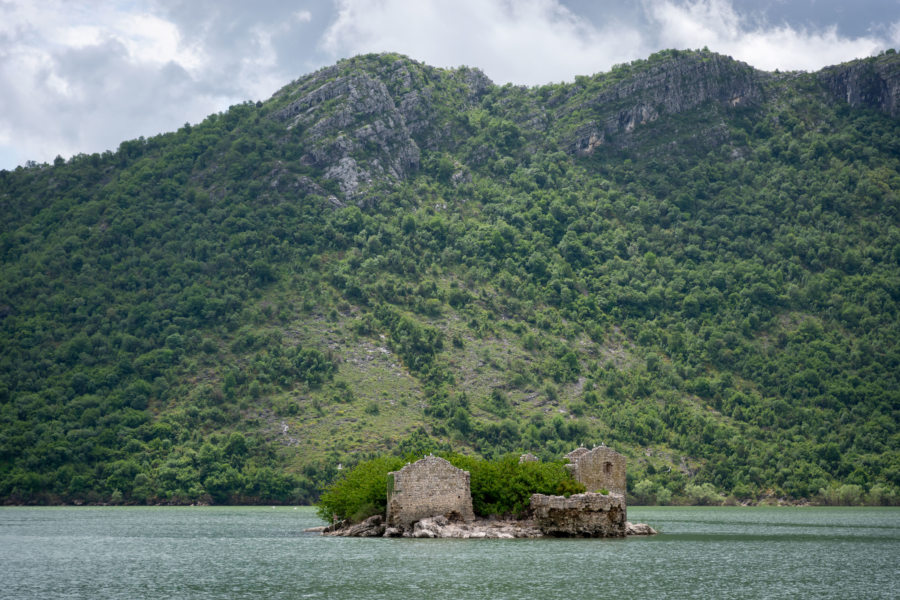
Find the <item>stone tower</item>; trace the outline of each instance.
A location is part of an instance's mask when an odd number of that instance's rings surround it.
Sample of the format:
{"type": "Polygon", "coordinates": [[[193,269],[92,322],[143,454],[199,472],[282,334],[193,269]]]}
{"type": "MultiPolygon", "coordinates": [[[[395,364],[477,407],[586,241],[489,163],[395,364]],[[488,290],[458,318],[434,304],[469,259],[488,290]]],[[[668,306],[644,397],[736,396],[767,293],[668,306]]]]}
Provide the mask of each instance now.
{"type": "Polygon", "coordinates": [[[594,492],[604,489],[612,493],[626,495],[626,460],[624,456],[602,444],[591,450],[584,448],[579,448],[565,456],[570,464],[566,465],[576,480],[583,484],[588,492],[594,492]]]}

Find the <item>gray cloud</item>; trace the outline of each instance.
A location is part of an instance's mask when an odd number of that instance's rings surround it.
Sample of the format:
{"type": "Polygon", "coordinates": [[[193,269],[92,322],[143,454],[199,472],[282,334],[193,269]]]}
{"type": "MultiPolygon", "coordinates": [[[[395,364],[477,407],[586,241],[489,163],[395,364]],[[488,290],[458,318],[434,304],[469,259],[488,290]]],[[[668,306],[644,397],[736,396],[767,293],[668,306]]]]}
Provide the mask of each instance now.
{"type": "Polygon", "coordinates": [[[285,2],[281,0],[259,0],[252,3],[214,0],[155,0],[154,4],[161,14],[177,26],[182,35],[183,45],[201,48],[208,61],[201,78],[208,85],[224,94],[232,94],[252,90],[259,94],[271,94],[273,85],[282,84],[322,65],[326,58],[317,51],[317,44],[322,31],[335,16],[335,8],[331,0],[311,0],[299,2],[285,2]]]}
{"type": "Polygon", "coordinates": [[[108,39],[92,45],[55,51],[40,55],[27,55],[21,60],[0,66],[0,87],[10,92],[0,96],[0,114],[4,115],[0,132],[22,153],[14,156],[17,162],[33,158],[46,161],[58,154],[66,156],[77,153],[113,149],[124,139],[159,133],[162,126],[173,128],[189,119],[197,120],[219,108],[221,97],[203,93],[185,69],[173,61],[158,64],[129,61],[127,48],[118,40],[108,39]]]}
{"type": "Polygon", "coordinates": [[[292,4],[263,0],[254,3],[166,0],[122,3],[108,2],[102,11],[95,4],[49,0],[41,7],[25,0],[0,3],[0,89],[9,90],[0,96],[0,168],[12,168],[28,160],[49,161],[55,156],[115,149],[121,141],[177,128],[185,122],[195,122],[242,100],[267,98],[283,84],[329,61],[329,56],[316,57],[316,43],[334,9],[329,0],[292,4]]]}

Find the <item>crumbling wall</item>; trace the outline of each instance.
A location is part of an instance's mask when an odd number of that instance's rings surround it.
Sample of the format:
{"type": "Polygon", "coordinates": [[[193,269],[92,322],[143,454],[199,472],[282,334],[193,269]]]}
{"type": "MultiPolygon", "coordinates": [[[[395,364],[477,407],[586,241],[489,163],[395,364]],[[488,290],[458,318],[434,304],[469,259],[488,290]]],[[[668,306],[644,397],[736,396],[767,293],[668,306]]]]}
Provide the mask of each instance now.
{"type": "Polygon", "coordinates": [[[444,459],[433,456],[429,456],[389,474],[387,506],[387,523],[389,527],[407,528],[420,519],[442,515],[468,522],[474,520],[470,487],[470,474],[454,466],[444,459]]]}
{"type": "Polygon", "coordinates": [[[626,532],[626,508],[624,496],[617,494],[609,494],[586,493],[573,495],[569,497],[534,494],[531,498],[531,509],[535,523],[544,535],[559,537],[624,537],[626,532]]]}
{"type": "Polygon", "coordinates": [[[605,446],[601,445],[590,450],[580,447],[566,456],[570,462],[569,468],[576,480],[583,484],[588,492],[595,492],[603,489],[616,494],[626,495],[626,460],[624,456],[605,446]]]}
{"type": "Polygon", "coordinates": [[[589,451],[588,449],[583,447],[579,447],[567,454],[564,458],[568,460],[573,465],[576,463],[578,458],[589,451]]]}

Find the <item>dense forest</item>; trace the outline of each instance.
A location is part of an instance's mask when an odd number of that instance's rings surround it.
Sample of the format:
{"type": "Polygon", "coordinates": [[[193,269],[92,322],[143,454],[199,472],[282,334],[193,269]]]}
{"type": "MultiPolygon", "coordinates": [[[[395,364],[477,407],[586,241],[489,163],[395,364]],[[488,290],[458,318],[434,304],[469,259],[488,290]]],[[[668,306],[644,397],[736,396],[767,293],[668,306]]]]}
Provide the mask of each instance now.
{"type": "Polygon", "coordinates": [[[813,73],[767,73],[705,50],[668,51],[571,82],[530,88],[494,85],[477,68],[436,69],[392,53],[357,57],[300,78],[264,102],[246,102],[175,132],[123,142],[117,150],[0,171],[0,500],[7,503],[295,503],[313,501],[343,466],[432,451],[495,459],[526,450],[550,462],[579,445],[606,444],[627,455],[630,501],[668,503],[795,501],[900,504],[900,120],[900,58],[894,52],[813,73]]]}

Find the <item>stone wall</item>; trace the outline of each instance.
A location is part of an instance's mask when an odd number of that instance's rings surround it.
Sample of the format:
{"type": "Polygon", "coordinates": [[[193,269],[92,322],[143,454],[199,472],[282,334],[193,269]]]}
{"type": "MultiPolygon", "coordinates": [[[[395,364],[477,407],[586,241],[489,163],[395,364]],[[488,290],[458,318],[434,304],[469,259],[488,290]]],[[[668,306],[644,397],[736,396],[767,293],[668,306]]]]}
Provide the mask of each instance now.
{"type": "Polygon", "coordinates": [[[470,474],[454,466],[444,459],[433,456],[429,456],[389,474],[387,505],[387,526],[393,527],[407,528],[421,519],[442,515],[468,522],[474,521],[474,515],[470,490],[470,474]]]}
{"type": "Polygon", "coordinates": [[[576,480],[583,484],[588,492],[595,492],[601,490],[606,490],[615,494],[626,495],[626,461],[624,456],[605,446],[600,445],[591,451],[580,447],[566,456],[570,462],[569,468],[576,480]]]}
{"type": "Polygon", "coordinates": [[[624,537],[626,533],[626,507],[624,497],[618,494],[609,494],[586,493],[573,495],[569,497],[534,494],[531,498],[531,509],[535,523],[543,534],[558,537],[624,537]]]}

